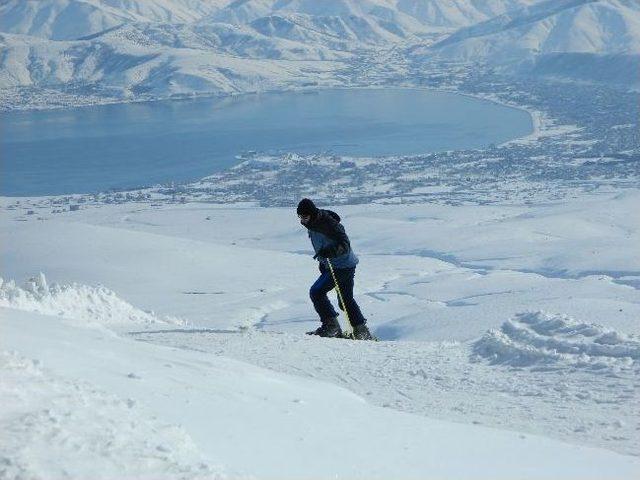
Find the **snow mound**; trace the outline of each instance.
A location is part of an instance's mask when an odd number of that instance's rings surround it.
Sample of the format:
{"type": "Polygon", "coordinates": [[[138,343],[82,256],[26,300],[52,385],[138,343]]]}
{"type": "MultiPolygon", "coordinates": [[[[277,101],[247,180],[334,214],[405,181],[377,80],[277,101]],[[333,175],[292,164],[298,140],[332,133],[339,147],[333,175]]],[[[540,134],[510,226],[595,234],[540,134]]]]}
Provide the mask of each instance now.
{"type": "Polygon", "coordinates": [[[142,405],[130,398],[124,399],[101,390],[89,383],[60,377],[43,368],[39,360],[32,360],[13,352],[0,351],[0,403],[4,406],[0,415],[0,428],[4,432],[0,457],[0,478],[88,478],[103,479],[126,478],[173,478],[210,480],[224,478],[221,468],[209,465],[200,450],[183,428],[160,421],[149,414],[142,405]]]}
{"type": "Polygon", "coordinates": [[[13,280],[5,281],[0,276],[0,307],[5,307],[51,315],[56,315],[75,320],[85,324],[119,325],[128,324],[144,325],[171,324],[184,324],[182,320],[171,318],[160,319],[151,312],[146,312],[138,309],[119,297],[112,291],[102,286],[97,287],[78,284],[64,285],[48,284],[44,274],[41,273],[35,277],[31,278],[20,288],[13,280]]]}
{"type": "Polygon", "coordinates": [[[538,311],[517,314],[515,318],[505,322],[499,330],[490,330],[473,345],[476,359],[485,358],[496,364],[503,364],[518,366],[544,365],[553,368],[573,367],[608,371],[634,369],[640,367],[640,339],[632,335],[625,335],[596,324],[581,323],[565,315],[554,315],[538,311]]]}

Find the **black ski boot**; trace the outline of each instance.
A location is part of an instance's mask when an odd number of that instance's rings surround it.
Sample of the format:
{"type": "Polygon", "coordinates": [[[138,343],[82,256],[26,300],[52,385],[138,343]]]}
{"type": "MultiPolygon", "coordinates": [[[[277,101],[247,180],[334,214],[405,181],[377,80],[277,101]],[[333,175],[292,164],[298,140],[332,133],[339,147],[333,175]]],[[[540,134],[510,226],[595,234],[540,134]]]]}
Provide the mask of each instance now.
{"type": "Polygon", "coordinates": [[[307,332],[308,335],[317,335],[321,337],[342,337],[342,331],[336,317],[333,318],[325,319],[322,320],[322,325],[317,329],[315,331],[307,332]]]}
{"type": "Polygon", "coordinates": [[[352,338],[355,340],[375,340],[375,339],[370,332],[366,324],[362,324],[353,326],[353,331],[352,338]]]}

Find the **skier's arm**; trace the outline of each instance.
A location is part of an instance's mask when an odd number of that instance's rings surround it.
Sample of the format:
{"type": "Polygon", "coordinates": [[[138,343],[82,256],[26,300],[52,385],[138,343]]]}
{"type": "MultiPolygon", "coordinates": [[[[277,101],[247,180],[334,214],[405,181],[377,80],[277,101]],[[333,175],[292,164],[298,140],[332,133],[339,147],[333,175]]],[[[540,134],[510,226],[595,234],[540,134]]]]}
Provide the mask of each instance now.
{"type": "Polygon", "coordinates": [[[321,252],[318,252],[319,256],[322,256],[326,258],[332,258],[347,253],[350,248],[350,242],[343,225],[331,218],[323,226],[322,233],[336,242],[335,245],[323,248],[321,252]]]}

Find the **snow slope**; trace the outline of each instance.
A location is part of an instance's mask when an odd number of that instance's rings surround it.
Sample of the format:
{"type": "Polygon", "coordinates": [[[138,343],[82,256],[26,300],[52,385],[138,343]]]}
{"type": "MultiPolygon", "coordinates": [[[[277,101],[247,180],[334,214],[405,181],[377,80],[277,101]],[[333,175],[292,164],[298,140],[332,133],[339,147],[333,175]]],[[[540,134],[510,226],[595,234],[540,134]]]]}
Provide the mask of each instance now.
{"type": "Polygon", "coordinates": [[[437,421],[370,405],[343,388],[320,382],[276,373],[202,352],[138,343],[91,329],[72,327],[55,318],[2,308],[0,314],[3,332],[0,349],[14,353],[2,353],[3,430],[15,433],[3,440],[3,474],[11,476],[47,474],[57,471],[74,479],[93,470],[95,477],[157,475],[169,478],[210,478],[221,471],[220,463],[235,477],[248,474],[261,478],[311,478],[341,476],[352,478],[421,478],[426,474],[442,478],[628,478],[640,464],[639,459],[605,451],[573,446],[534,436],[437,421]],[[346,456],[349,461],[326,461],[346,456]]]}
{"type": "Polygon", "coordinates": [[[131,478],[153,477],[157,478],[222,479],[221,467],[212,467],[206,463],[202,454],[183,428],[169,424],[152,416],[133,399],[120,397],[96,386],[93,378],[90,382],[59,375],[42,365],[41,361],[25,357],[14,351],[1,351],[0,356],[0,397],[3,407],[1,422],[4,435],[0,452],[2,478],[89,478],[103,479],[122,478],[125,474],[131,478]]]}
{"type": "MultiPolygon", "coordinates": [[[[640,266],[640,260],[635,253],[639,238],[637,218],[630,214],[639,200],[637,192],[582,197],[549,205],[515,206],[380,205],[343,206],[338,208],[362,259],[360,285],[367,294],[362,300],[379,318],[371,321],[387,329],[388,338],[468,341],[481,336],[488,328],[499,328],[504,321],[525,310],[545,310],[566,313],[581,320],[639,333],[636,283],[640,266]]],[[[232,328],[253,324],[281,309],[280,316],[309,319],[307,325],[290,326],[300,332],[315,322],[308,308],[307,289],[316,273],[308,256],[309,247],[289,208],[256,209],[245,206],[203,205],[136,208],[132,206],[90,208],[76,212],[51,214],[46,204],[36,210],[43,221],[24,216],[24,209],[2,210],[3,277],[21,281],[43,270],[51,282],[100,284],[123,295],[133,305],[167,316],[182,317],[213,328],[232,328]],[[259,264],[265,273],[247,281],[246,272],[259,264]],[[131,249],[131,245],[154,245],[153,249],[139,248],[131,249]],[[125,278],[120,273],[136,265],[125,278]],[[183,292],[203,292],[207,295],[190,295],[183,292]],[[46,243],[40,238],[46,230],[46,243]],[[215,319],[208,313],[215,308],[215,319]],[[289,272],[301,272],[298,278],[289,272]]]]}
{"type": "Polygon", "coordinates": [[[111,301],[108,308],[127,314],[129,306],[156,318],[179,318],[184,324],[178,327],[143,321],[124,323],[108,320],[111,328],[145,342],[229,357],[280,372],[342,385],[373,404],[432,418],[548,436],[570,443],[632,454],[638,450],[638,339],[638,257],[634,254],[640,229],[633,213],[639,195],[631,191],[624,193],[603,193],[537,205],[358,205],[338,207],[360,259],[355,293],[375,334],[387,341],[375,344],[332,343],[303,336],[318,323],[308,299],[308,289],[317,274],[306,237],[290,208],[258,208],[250,204],[213,205],[199,202],[180,205],[144,203],[88,206],[77,212],[49,213],[47,204],[3,209],[0,243],[3,247],[3,277],[20,281],[40,271],[62,286],[49,290],[74,292],[76,313],[68,301],[47,296],[30,296],[28,302],[4,302],[5,307],[45,313],[63,312],[64,318],[97,318],[89,313],[95,285],[102,284],[126,303],[111,301]],[[24,208],[35,208],[41,220],[24,214],[24,208]]]}

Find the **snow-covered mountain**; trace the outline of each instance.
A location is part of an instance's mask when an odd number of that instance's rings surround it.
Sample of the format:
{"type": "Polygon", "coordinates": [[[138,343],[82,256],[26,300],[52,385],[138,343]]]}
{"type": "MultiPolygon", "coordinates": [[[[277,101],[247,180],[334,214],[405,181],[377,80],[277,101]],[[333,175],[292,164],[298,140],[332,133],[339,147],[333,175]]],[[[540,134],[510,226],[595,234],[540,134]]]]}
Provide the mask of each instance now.
{"type": "MultiPolygon", "coordinates": [[[[327,72],[337,68],[334,61],[320,61],[326,55],[336,58],[339,53],[316,48],[293,47],[286,39],[274,42],[267,38],[262,42],[251,36],[243,36],[243,31],[235,31],[216,49],[173,48],[162,45],[163,40],[153,31],[142,31],[130,26],[107,33],[105,40],[95,41],[52,42],[27,36],[0,34],[0,47],[5,52],[0,61],[0,84],[6,87],[30,86],[44,88],[67,86],[77,95],[86,95],[97,89],[97,94],[118,100],[136,99],[142,96],[165,97],[202,92],[224,94],[286,88],[308,82],[311,77],[321,83],[327,72]],[[286,60],[287,56],[295,57],[301,54],[314,60],[286,60]],[[140,45],[139,40],[150,44],[140,45]],[[275,61],[271,57],[276,55],[279,60],[275,61]]],[[[195,43],[203,38],[185,36],[195,43]]],[[[216,36],[204,37],[215,42],[216,36]]]]}
{"type": "MultiPolygon", "coordinates": [[[[395,43],[413,35],[410,31],[368,16],[317,16],[292,10],[284,16],[273,15],[278,6],[272,2],[264,18],[260,17],[260,5],[250,5],[252,23],[224,22],[214,14],[227,5],[229,1],[179,0],[130,1],[120,0],[59,0],[29,1],[9,0],[0,5],[0,49],[0,88],[27,87],[72,89],[74,95],[84,96],[92,92],[118,100],[136,98],[143,94],[157,97],[201,92],[222,94],[285,88],[307,84],[337,83],[326,72],[336,72],[351,55],[358,48],[395,43]]],[[[420,28],[420,23],[407,17],[405,23],[415,30],[420,28]]],[[[240,8],[236,2],[229,6],[228,13],[240,8]]]]}
{"type": "Polygon", "coordinates": [[[302,15],[311,17],[340,19],[345,22],[359,22],[369,25],[375,24],[379,29],[394,32],[399,29],[406,31],[417,31],[437,27],[446,29],[459,28],[477,23],[522,6],[532,4],[538,0],[453,0],[445,2],[437,0],[213,0],[4,0],[0,6],[0,30],[4,32],[25,34],[58,40],[69,40],[97,33],[105,29],[129,22],[186,23],[195,21],[246,24],[262,18],[274,16],[283,17],[302,15]]]}
{"type": "Polygon", "coordinates": [[[5,0],[0,5],[0,31],[30,35],[57,40],[70,40],[97,33],[124,23],[133,22],[181,23],[194,21],[214,11],[228,3],[228,0],[5,0]]]}
{"type": "Polygon", "coordinates": [[[398,10],[417,19],[421,22],[432,27],[442,27],[447,29],[463,27],[487,20],[493,17],[520,7],[533,4],[540,0],[452,0],[448,1],[434,0],[397,0],[394,4],[398,10]]]}
{"type": "Polygon", "coordinates": [[[532,7],[525,8],[461,30],[435,45],[435,48],[447,48],[464,56],[473,56],[502,57],[506,54],[511,57],[529,53],[547,54],[561,52],[601,53],[625,53],[640,52],[640,2],[634,0],[547,0],[532,7]]]}
{"type": "Polygon", "coordinates": [[[385,65],[382,75],[401,76],[405,70],[401,62],[439,59],[506,64],[511,71],[622,83],[636,83],[634,72],[640,60],[640,3],[635,0],[286,0],[7,0],[0,2],[0,89],[24,87],[70,91],[77,96],[96,95],[118,100],[192,93],[223,94],[314,85],[350,84],[353,80],[346,72],[372,68],[365,57],[396,49],[403,60],[395,65],[385,65]]]}
{"type": "MultiPolygon", "coordinates": [[[[428,49],[444,57],[465,60],[482,60],[499,63],[518,62],[542,55],[546,55],[571,54],[616,55],[614,56],[640,54],[640,3],[636,0],[546,0],[540,3],[504,14],[487,21],[461,29],[428,49]]],[[[577,59],[587,60],[589,56],[574,57],[571,64],[575,66],[577,59]]]]}
{"type": "Polygon", "coordinates": [[[234,23],[248,23],[258,18],[274,15],[303,14],[318,17],[362,18],[371,17],[383,25],[390,22],[396,27],[407,29],[439,28],[448,29],[458,28],[483,21],[518,7],[535,3],[538,0],[355,0],[236,0],[212,15],[216,20],[234,23]]]}
{"type": "Polygon", "coordinates": [[[292,23],[300,28],[329,33],[336,37],[367,42],[391,42],[406,38],[414,34],[426,33],[427,29],[420,21],[392,7],[390,2],[383,0],[327,0],[320,2],[316,0],[290,0],[286,1],[270,0],[239,0],[216,12],[202,21],[213,21],[237,24],[243,24],[255,22],[259,25],[270,24],[272,34],[284,36],[292,23]]]}

